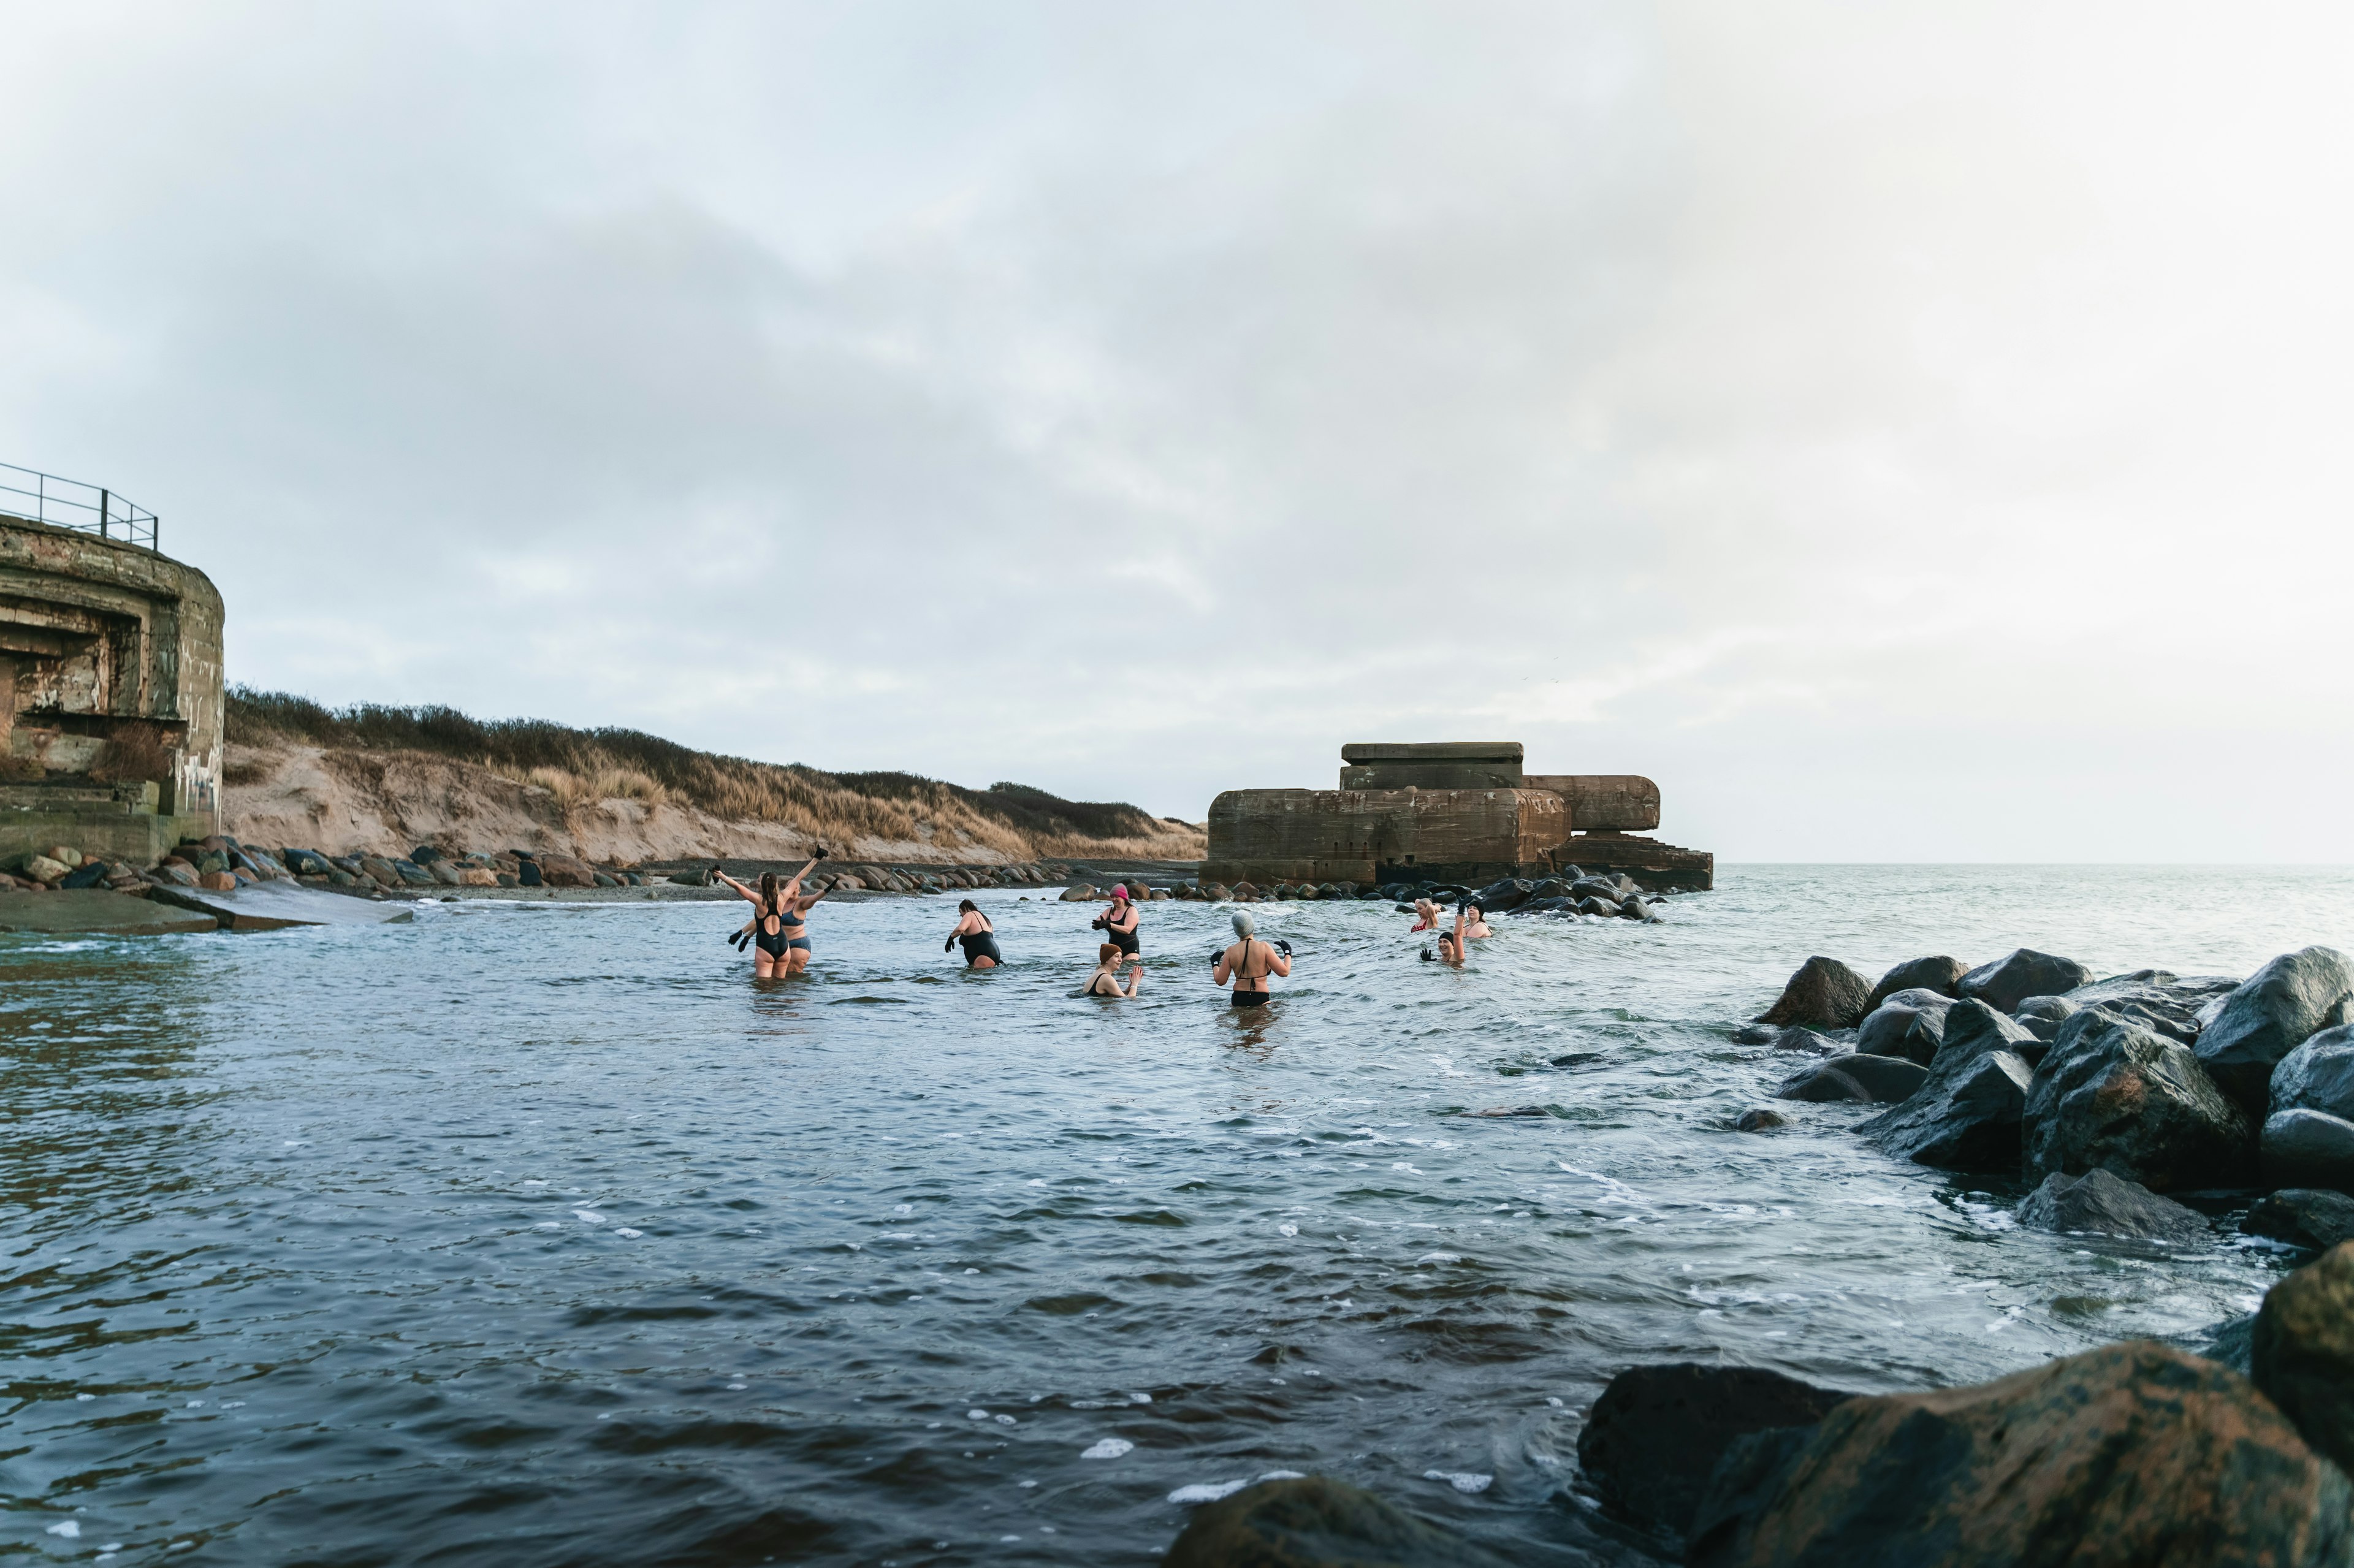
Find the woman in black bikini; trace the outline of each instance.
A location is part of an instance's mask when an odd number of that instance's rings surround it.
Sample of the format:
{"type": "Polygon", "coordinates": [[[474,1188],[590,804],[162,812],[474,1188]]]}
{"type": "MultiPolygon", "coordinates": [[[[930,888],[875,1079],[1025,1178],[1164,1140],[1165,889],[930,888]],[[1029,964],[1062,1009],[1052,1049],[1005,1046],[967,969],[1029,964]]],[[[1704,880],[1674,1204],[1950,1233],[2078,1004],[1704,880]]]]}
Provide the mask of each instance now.
{"type": "Polygon", "coordinates": [[[944,945],[944,953],[961,942],[968,968],[979,969],[993,969],[1004,963],[1003,956],[994,939],[993,927],[973,901],[967,899],[960,902],[960,919],[944,945]]]}
{"type": "Polygon", "coordinates": [[[804,916],[825,894],[805,895],[800,893],[801,879],[817,863],[814,858],[780,885],[774,873],[762,873],[758,892],[714,867],[714,876],[756,905],[757,913],[752,922],[757,978],[788,978],[804,973],[812,952],[804,916]]]}
{"type": "Polygon", "coordinates": [[[1090,924],[1105,933],[1104,940],[1120,948],[1123,962],[1140,965],[1140,914],[1136,906],[1129,899],[1127,887],[1123,885],[1113,888],[1111,909],[1090,924]]]}
{"type": "Polygon", "coordinates": [[[1237,912],[1233,917],[1233,927],[1239,939],[1217,957],[1213,969],[1214,984],[1231,984],[1230,1005],[1245,1009],[1265,1006],[1269,998],[1269,975],[1288,977],[1290,959],[1270,943],[1255,938],[1255,924],[1247,914],[1237,912]]]}

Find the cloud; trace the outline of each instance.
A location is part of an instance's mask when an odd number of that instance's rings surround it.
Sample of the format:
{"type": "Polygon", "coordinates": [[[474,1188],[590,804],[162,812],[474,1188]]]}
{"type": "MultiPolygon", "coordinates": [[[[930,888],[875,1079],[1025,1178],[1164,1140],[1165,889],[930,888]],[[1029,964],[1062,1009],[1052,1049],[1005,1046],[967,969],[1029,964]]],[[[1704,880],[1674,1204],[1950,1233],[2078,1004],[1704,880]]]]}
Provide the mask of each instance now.
{"type": "Polygon", "coordinates": [[[0,260],[0,320],[18,363],[0,388],[0,458],[108,481],[164,514],[166,546],[209,570],[229,598],[234,677],[311,693],[635,726],[741,754],[1039,784],[1197,817],[1219,787],[1325,781],[1344,739],[1517,734],[1543,768],[1649,771],[1666,788],[1669,836],[1738,858],[2334,858],[2354,846],[2325,793],[2271,775],[2343,767],[2345,477],[2325,456],[2347,412],[2343,108],[2308,28],[2343,22],[1992,6],[1951,15],[1796,4],[1766,7],[1197,8],[1150,16],[1061,6],[104,9],[32,14],[0,201],[45,221],[0,260]],[[2233,799],[2228,844],[2185,831],[2233,799]]]}

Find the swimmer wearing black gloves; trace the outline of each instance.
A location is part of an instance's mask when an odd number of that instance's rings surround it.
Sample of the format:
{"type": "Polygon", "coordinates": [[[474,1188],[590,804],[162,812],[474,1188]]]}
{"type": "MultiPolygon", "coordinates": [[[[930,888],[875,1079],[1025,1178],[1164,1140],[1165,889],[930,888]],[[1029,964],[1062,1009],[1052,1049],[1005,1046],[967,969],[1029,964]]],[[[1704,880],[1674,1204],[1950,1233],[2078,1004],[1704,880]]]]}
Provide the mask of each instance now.
{"type": "Polygon", "coordinates": [[[960,919],[944,944],[943,952],[949,951],[962,942],[967,968],[978,969],[994,969],[1005,961],[993,936],[993,927],[972,900],[965,899],[960,905],[960,919]]]}
{"type": "MultiPolygon", "coordinates": [[[[756,913],[750,923],[757,978],[788,978],[803,973],[812,953],[804,916],[826,894],[801,895],[801,880],[826,853],[821,846],[819,853],[780,885],[774,873],[762,873],[758,892],[725,874],[715,862],[711,875],[756,906],[756,913]]],[[[730,940],[740,940],[740,931],[730,940]]]]}
{"type": "Polygon", "coordinates": [[[1214,982],[1222,985],[1231,984],[1230,1005],[1240,1010],[1265,1006],[1269,997],[1269,975],[1288,977],[1291,967],[1288,943],[1279,952],[1277,945],[1255,938],[1255,925],[1249,914],[1238,912],[1233,916],[1233,927],[1239,939],[1215,957],[1213,971],[1214,982]]]}

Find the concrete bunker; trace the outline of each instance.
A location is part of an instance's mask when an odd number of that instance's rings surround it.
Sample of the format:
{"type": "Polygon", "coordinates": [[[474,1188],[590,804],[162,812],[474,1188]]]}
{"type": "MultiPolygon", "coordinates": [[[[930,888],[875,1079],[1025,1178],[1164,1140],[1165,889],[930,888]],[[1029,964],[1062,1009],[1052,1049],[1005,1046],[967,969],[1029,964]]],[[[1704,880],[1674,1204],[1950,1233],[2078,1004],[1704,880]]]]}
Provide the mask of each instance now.
{"type": "Polygon", "coordinates": [[[223,601],[205,574],[126,539],[0,513],[0,858],[61,845],[143,866],[153,864],[180,842],[217,832],[224,705],[223,601]]]}
{"type": "Polygon", "coordinates": [[[1645,836],[1660,820],[1660,790],[1649,779],[1631,775],[1528,775],[1520,742],[1355,743],[1343,747],[1339,789],[1251,789],[1223,791],[1210,807],[1208,855],[1200,872],[1204,882],[1479,883],[1507,875],[1550,875],[1566,867],[1626,872],[1650,885],[1703,889],[1712,886],[1713,856],[1645,836]]]}

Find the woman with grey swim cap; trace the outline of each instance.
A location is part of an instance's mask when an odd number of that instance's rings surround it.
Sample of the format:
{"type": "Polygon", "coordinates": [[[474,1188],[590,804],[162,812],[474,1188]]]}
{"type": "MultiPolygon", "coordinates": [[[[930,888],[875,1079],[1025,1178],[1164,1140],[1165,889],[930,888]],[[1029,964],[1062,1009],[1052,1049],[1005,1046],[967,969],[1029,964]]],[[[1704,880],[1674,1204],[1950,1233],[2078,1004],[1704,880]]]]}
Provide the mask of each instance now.
{"type": "Polygon", "coordinates": [[[1268,975],[1288,977],[1290,959],[1267,942],[1255,939],[1255,925],[1248,913],[1235,912],[1232,924],[1239,939],[1225,949],[1214,964],[1214,983],[1233,985],[1229,1001],[1235,1008],[1257,1008],[1268,1001],[1268,975]]]}

